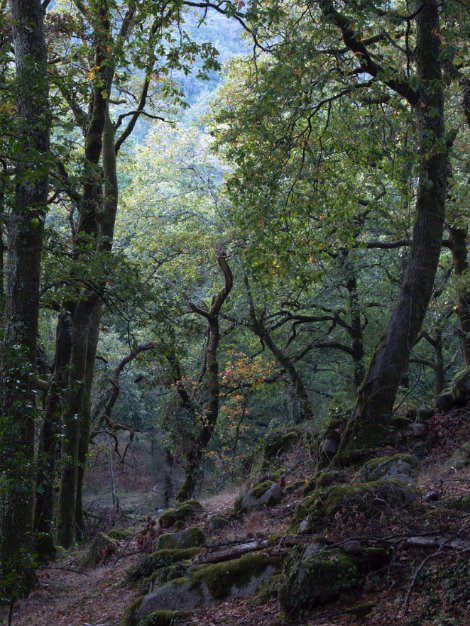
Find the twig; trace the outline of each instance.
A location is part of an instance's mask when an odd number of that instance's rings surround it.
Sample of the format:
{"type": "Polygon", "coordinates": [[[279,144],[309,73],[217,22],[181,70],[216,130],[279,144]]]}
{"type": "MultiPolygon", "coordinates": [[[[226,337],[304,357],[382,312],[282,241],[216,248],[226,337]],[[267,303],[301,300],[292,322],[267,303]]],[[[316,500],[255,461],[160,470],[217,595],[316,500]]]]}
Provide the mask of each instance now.
{"type": "Polygon", "coordinates": [[[432,553],[427,556],[420,564],[416,569],[409,586],[407,592],[403,607],[403,618],[408,613],[411,596],[417,579],[422,570],[427,563],[432,559],[438,556],[443,553],[443,549],[439,547],[439,549],[432,553]]]}

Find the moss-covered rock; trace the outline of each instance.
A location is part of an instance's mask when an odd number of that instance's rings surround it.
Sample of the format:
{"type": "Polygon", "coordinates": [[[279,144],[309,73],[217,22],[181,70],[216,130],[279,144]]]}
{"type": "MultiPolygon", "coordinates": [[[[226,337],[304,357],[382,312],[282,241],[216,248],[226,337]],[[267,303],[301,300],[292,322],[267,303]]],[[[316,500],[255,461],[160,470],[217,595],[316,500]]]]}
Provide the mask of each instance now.
{"type": "Polygon", "coordinates": [[[322,488],[327,487],[331,485],[343,482],[342,473],[337,470],[324,470],[319,472],[315,479],[316,481],[317,488],[322,488]]]}
{"type": "Polygon", "coordinates": [[[273,506],[277,504],[281,501],[283,495],[282,490],[278,484],[271,481],[266,481],[253,487],[249,493],[242,496],[235,501],[235,511],[238,513],[262,508],[266,506],[273,506]]]}
{"type": "Polygon", "coordinates": [[[127,607],[120,622],[120,626],[139,626],[138,623],[139,620],[136,617],[136,612],[142,601],[143,595],[135,600],[129,605],[127,607]]]}
{"type": "Polygon", "coordinates": [[[434,401],[434,405],[437,410],[444,412],[446,412],[452,409],[456,402],[452,393],[452,390],[448,389],[435,397],[434,401]]]}
{"type": "Polygon", "coordinates": [[[356,474],[355,478],[358,482],[362,482],[391,479],[398,480],[407,484],[415,484],[415,476],[419,467],[419,461],[411,454],[400,453],[391,456],[379,457],[374,458],[364,464],[356,474]]]}
{"type": "Polygon", "coordinates": [[[189,613],[187,612],[164,610],[158,610],[142,620],[140,620],[138,626],[174,626],[183,622],[189,617],[189,613]]]}
{"type": "Polygon", "coordinates": [[[212,530],[220,530],[226,528],[230,523],[230,521],[224,517],[223,517],[219,515],[214,515],[209,518],[208,523],[208,527],[212,530]]]}
{"type": "Polygon", "coordinates": [[[336,513],[342,509],[354,507],[358,511],[369,513],[375,513],[386,507],[397,509],[409,506],[418,499],[418,494],[414,489],[405,485],[399,481],[393,480],[379,480],[371,482],[348,485],[344,484],[336,485],[323,489],[319,489],[298,506],[295,517],[294,530],[298,528],[300,522],[308,520],[308,524],[302,532],[309,530],[313,532],[327,521],[333,519],[336,513]]]}
{"type": "Polygon", "coordinates": [[[286,430],[280,430],[278,431],[274,431],[267,434],[264,439],[264,461],[268,463],[278,458],[283,454],[289,451],[298,441],[300,437],[300,433],[294,430],[284,431],[286,430]]]}
{"type": "Polygon", "coordinates": [[[334,600],[343,592],[356,586],[359,581],[359,574],[353,559],[339,550],[332,550],[314,555],[293,564],[288,571],[286,582],[280,589],[279,598],[283,617],[287,622],[294,623],[307,619],[314,608],[334,600]]]}
{"type": "Polygon", "coordinates": [[[165,511],[159,516],[159,523],[162,528],[168,528],[180,522],[185,522],[192,518],[196,517],[203,512],[203,508],[197,500],[189,500],[176,507],[165,511]]]}
{"type": "Polygon", "coordinates": [[[451,389],[453,397],[456,403],[463,404],[470,398],[470,366],[464,369],[457,374],[453,379],[451,385],[451,389]]]}
{"type": "Polygon", "coordinates": [[[118,550],[118,545],[116,540],[101,532],[98,532],[95,536],[92,543],[80,563],[81,567],[87,568],[90,567],[95,567],[101,563],[107,562],[112,556],[117,554],[118,550]]]}
{"type": "Polygon", "coordinates": [[[391,418],[391,427],[397,430],[401,430],[405,429],[412,423],[412,419],[408,417],[400,415],[398,415],[391,418]]]}
{"type": "Polygon", "coordinates": [[[190,610],[196,608],[208,606],[224,599],[242,597],[256,592],[261,584],[278,570],[280,566],[280,559],[262,554],[250,554],[235,560],[211,565],[202,565],[191,570],[188,576],[174,580],[158,587],[144,597],[136,612],[135,617],[141,620],[147,617],[157,610],[190,610]]]}
{"type": "Polygon", "coordinates": [[[285,471],[283,464],[284,455],[290,451],[295,446],[302,436],[301,432],[293,429],[279,429],[267,433],[262,440],[258,448],[251,457],[252,463],[250,477],[250,482],[259,482],[268,479],[277,480],[276,473],[285,471]]]}
{"type": "Polygon", "coordinates": [[[127,539],[132,536],[133,536],[134,532],[130,529],[124,528],[114,528],[107,533],[108,537],[113,538],[111,539],[122,540],[127,539]]]}
{"type": "Polygon", "coordinates": [[[470,465],[470,442],[466,442],[459,447],[445,463],[445,468],[454,470],[463,468],[470,465]]]}
{"type": "Polygon", "coordinates": [[[157,550],[168,549],[181,549],[204,546],[206,542],[206,537],[204,533],[200,528],[193,527],[174,533],[167,533],[160,536],[157,541],[157,550]]]}
{"type": "Polygon", "coordinates": [[[182,561],[190,560],[199,553],[201,548],[195,546],[194,548],[178,549],[167,549],[159,550],[145,557],[141,562],[127,570],[127,580],[130,582],[136,582],[147,578],[153,575],[158,569],[170,566],[182,561]]]}

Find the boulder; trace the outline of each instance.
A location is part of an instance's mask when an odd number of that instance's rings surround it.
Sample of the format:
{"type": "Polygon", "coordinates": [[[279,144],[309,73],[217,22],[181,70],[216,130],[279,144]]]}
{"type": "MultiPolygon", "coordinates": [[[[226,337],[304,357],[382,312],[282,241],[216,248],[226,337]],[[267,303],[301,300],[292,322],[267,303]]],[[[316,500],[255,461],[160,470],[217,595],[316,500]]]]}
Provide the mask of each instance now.
{"type": "Polygon", "coordinates": [[[137,564],[127,570],[127,580],[130,582],[136,582],[150,577],[156,573],[161,568],[168,567],[180,562],[190,560],[200,552],[201,547],[194,547],[183,549],[165,549],[159,550],[145,557],[137,564]]]}
{"type": "Polygon", "coordinates": [[[138,624],[156,611],[167,610],[184,611],[208,606],[227,599],[243,597],[256,592],[262,583],[278,570],[281,562],[279,558],[268,556],[264,554],[250,554],[234,560],[227,562],[196,567],[187,576],[164,584],[156,588],[140,600],[137,606],[132,607],[133,620],[138,624]]]}
{"type": "Polygon", "coordinates": [[[453,379],[451,385],[452,394],[454,399],[456,403],[460,404],[464,404],[470,397],[470,365],[457,374],[453,379]]]}
{"type": "Polygon", "coordinates": [[[219,515],[212,515],[208,520],[208,525],[211,530],[220,530],[225,528],[231,523],[227,519],[219,515]]]}
{"type": "Polygon", "coordinates": [[[314,532],[323,526],[328,520],[332,520],[339,510],[354,508],[358,511],[370,514],[380,512],[385,508],[396,509],[405,508],[419,499],[416,490],[400,481],[395,479],[388,479],[349,485],[343,484],[317,490],[297,507],[293,529],[302,532],[314,532]]]}
{"type": "Polygon", "coordinates": [[[392,479],[400,481],[408,485],[412,485],[416,484],[415,476],[418,468],[418,461],[413,455],[407,454],[398,454],[390,456],[373,458],[363,465],[356,474],[355,479],[359,482],[363,482],[392,479]]]}
{"type": "Polygon", "coordinates": [[[170,549],[181,549],[197,547],[205,545],[206,541],[206,537],[204,533],[200,528],[193,527],[174,533],[167,533],[162,535],[158,538],[156,546],[157,550],[170,549]]]}
{"type": "Polygon", "coordinates": [[[303,559],[293,564],[287,574],[287,580],[284,586],[280,588],[279,597],[283,619],[289,623],[297,623],[309,618],[313,609],[336,599],[342,592],[355,587],[358,583],[358,571],[353,559],[339,550],[330,550],[321,552],[303,559]]]}
{"type": "Polygon", "coordinates": [[[428,428],[426,424],[421,422],[412,422],[407,428],[405,434],[409,437],[418,439],[426,437],[428,432],[428,428]]]}
{"type": "Polygon", "coordinates": [[[163,528],[168,528],[179,523],[183,524],[190,519],[195,518],[203,512],[203,508],[197,500],[189,500],[174,508],[165,510],[159,517],[159,525],[163,528]]]}
{"type": "Polygon", "coordinates": [[[266,481],[257,485],[248,493],[238,498],[235,504],[235,512],[245,512],[262,508],[266,506],[273,506],[277,504],[281,501],[283,493],[281,488],[277,483],[270,481],[266,481]]]}
{"type": "Polygon", "coordinates": [[[447,390],[435,397],[434,401],[434,405],[436,409],[443,412],[447,412],[452,409],[455,404],[455,400],[451,390],[447,390]]]}
{"type": "Polygon", "coordinates": [[[466,442],[460,446],[446,462],[445,467],[450,470],[457,470],[467,466],[470,464],[470,442],[466,442]]]}
{"type": "Polygon", "coordinates": [[[113,556],[117,554],[118,550],[118,545],[116,540],[101,532],[98,532],[95,536],[92,543],[88,549],[85,555],[80,562],[81,567],[95,567],[100,564],[108,561],[113,556]]]}
{"type": "Polygon", "coordinates": [[[355,587],[362,586],[369,572],[379,570],[389,562],[391,551],[381,548],[363,548],[359,542],[352,540],[343,544],[342,549],[318,549],[317,543],[315,550],[306,549],[299,559],[291,561],[285,572],[285,583],[281,588],[279,594],[282,616],[287,623],[302,623],[310,617],[313,610],[317,607],[336,600],[343,592],[355,587]]]}

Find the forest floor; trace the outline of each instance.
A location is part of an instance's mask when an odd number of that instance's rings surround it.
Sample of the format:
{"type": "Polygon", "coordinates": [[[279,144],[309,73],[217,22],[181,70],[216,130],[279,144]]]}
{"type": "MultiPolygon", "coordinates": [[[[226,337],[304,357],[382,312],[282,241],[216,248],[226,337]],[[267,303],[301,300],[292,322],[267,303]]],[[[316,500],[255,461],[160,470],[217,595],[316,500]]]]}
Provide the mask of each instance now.
{"type": "MultiPolygon", "coordinates": [[[[359,537],[395,538],[393,559],[382,571],[370,577],[362,589],[344,595],[336,602],[318,609],[304,626],[468,626],[470,622],[470,548],[459,552],[449,549],[406,545],[406,538],[411,536],[456,538],[470,542],[470,516],[468,512],[439,508],[438,501],[444,498],[470,495],[470,466],[453,467],[448,460],[461,443],[470,441],[470,410],[460,409],[448,415],[437,415],[428,422],[432,445],[421,458],[421,470],[417,486],[424,502],[428,493],[434,490],[440,499],[425,503],[426,513],[417,517],[407,512],[370,519],[360,515],[339,515],[327,532],[327,539],[332,544],[359,537]]],[[[63,554],[49,567],[38,570],[38,585],[29,598],[20,601],[14,606],[12,626],[118,626],[125,609],[141,592],[126,582],[126,570],[142,558],[141,547],[136,540],[136,535],[144,526],[144,521],[133,525],[133,538],[119,541],[119,552],[105,564],[95,569],[82,569],[79,565],[85,549],[63,554]]],[[[233,505],[238,492],[225,492],[202,501],[206,514],[195,524],[204,527],[209,517],[215,514],[226,516],[230,523],[224,530],[209,533],[211,546],[286,535],[305,482],[311,476],[311,463],[297,450],[291,460],[291,470],[285,478],[285,495],[281,503],[274,507],[240,516],[233,513],[233,505]]],[[[254,606],[251,598],[231,600],[203,610],[198,610],[185,622],[187,626],[280,626],[278,600],[273,596],[260,606],[254,606]]],[[[6,613],[0,613],[0,624],[7,623],[6,613]]],[[[395,449],[386,449],[384,453],[394,453],[395,449]]]]}

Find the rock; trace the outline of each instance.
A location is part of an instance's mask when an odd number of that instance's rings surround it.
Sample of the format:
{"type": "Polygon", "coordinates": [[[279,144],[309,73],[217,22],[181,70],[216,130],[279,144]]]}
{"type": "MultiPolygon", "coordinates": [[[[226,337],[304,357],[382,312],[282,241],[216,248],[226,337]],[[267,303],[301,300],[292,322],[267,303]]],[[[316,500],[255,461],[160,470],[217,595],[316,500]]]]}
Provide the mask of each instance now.
{"type": "Polygon", "coordinates": [[[447,390],[442,393],[434,398],[434,405],[437,410],[444,412],[448,412],[455,404],[455,400],[451,390],[447,390]]]}
{"type": "Polygon", "coordinates": [[[265,463],[277,459],[283,454],[287,452],[296,444],[300,437],[300,435],[296,430],[282,431],[274,431],[265,435],[264,446],[264,459],[265,463]]]}
{"type": "Polygon", "coordinates": [[[432,407],[423,407],[417,410],[417,417],[418,421],[426,421],[432,418],[435,414],[435,409],[432,407]]]}
{"type": "Polygon", "coordinates": [[[333,484],[344,482],[343,474],[337,470],[323,470],[317,474],[315,481],[317,487],[321,488],[329,486],[333,484]]]}
{"type": "Polygon", "coordinates": [[[311,543],[307,545],[304,551],[302,556],[302,560],[307,559],[324,550],[325,544],[325,538],[320,536],[311,543]]]}
{"type": "Polygon", "coordinates": [[[342,592],[352,588],[358,584],[358,571],[353,559],[339,550],[331,550],[316,554],[293,564],[287,574],[287,583],[280,589],[279,598],[283,617],[287,622],[296,623],[309,618],[312,610],[317,607],[332,601],[338,597],[342,592]]]}
{"type": "Polygon", "coordinates": [[[127,539],[133,536],[134,532],[130,529],[124,528],[114,528],[107,533],[108,537],[110,537],[114,539],[121,540],[127,539]]]}
{"type": "Polygon", "coordinates": [[[360,542],[356,540],[350,540],[343,543],[340,547],[340,549],[346,554],[353,555],[357,555],[361,553],[362,551],[362,546],[360,542]]]}
{"type": "Polygon", "coordinates": [[[408,485],[414,485],[416,482],[414,478],[418,468],[418,460],[413,456],[409,454],[398,454],[386,457],[379,457],[372,459],[363,465],[356,474],[355,479],[359,482],[363,482],[392,479],[400,481],[408,485]]]}
{"type": "Polygon", "coordinates": [[[205,545],[206,541],[206,537],[203,531],[199,528],[193,527],[174,533],[167,533],[160,536],[157,541],[156,548],[157,550],[170,549],[181,549],[197,547],[205,545]]]}
{"type": "Polygon", "coordinates": [[[116,540],[101,532],[98,532],[95,536],[87,552],[80,563],[81,567],[94,567],[109,560],[112,556],[117,554],[118,550],[118,545],[116,540]]]}
{"type": "Polygon", "coordinates": [[[176,507],[165,511],[159,516],[159,523],[162,528],[167,528],[172,526],[179,522],[184,522],[199,515],[203,512],[203,508],[197,500],[189,500],[176,507]]]}
{"type": "Polygon", "coordinates": [[[220,530],[227,527],[230,523],[227,519],[221,516],[217,515],[214,515],[209,518],[208,523],[209,528],[213,530],[220,530]]]}
{"type": "Polygon", "coordinates": [[[438,501],[441,497],[439,493],[433,490],[429,490],[423,497],[423,501],[428,502],[438,501]]]}
{"type": "Polygon", "coordinates": [[[445,466],[448,469],[457,470],[467,466],[470,464],[470,442],[466,442],[457,449],[450,458],[446,461],[445,466]]]}
{"type": "Polygon", "coordinates": [[[460,372],[454,377],[452,381],[451,386],[452,395],[456,403],[460,404],[464,404],[470,397],[470,365],[460,372]]]}
{"type": "Polygon", "coordinates": [[[414,422],[407,427],[406,434],[407,436],[415,438],[422,438],[426,436],[428,432],[428,428],[427,425],[421,422],[414,422]]]}
{"type": "Polygon", "coordinates": [[[308,519],[308,524],[302,532],[317,532],[328,520],[332,520],[338,511],[353,507],[357,510],[371,515],[382,511],[386,508],[393,509],[400,509],[408,506],[419,499],[416,490],[400,481],[395,479],[388,479],[349,485],[343,484],[317,490],[302,503],[298,506],[293,527],[294,532],[302,520],[308,519]]]}
{"type": "Polygon", "coordinates": [[[257,591],[260,585],[278,570],[281,562],[279,558],[271,557],[264,554],[251,554],[232,561],[210,565],[205,565],[194,568],[187,577],[177,579],[156,588],[140,600],[138,605],[132,608],[133,618],[136,622],[145,618],[157,611],[166,610],[173,610],[184,611],[202,607],[206,607],[226,599],[244,597],[257,591]]]}
{"type": "Polygon", "coordinates": [[[281,488],[276,482],[267,481],[256,486],[247,494],[238,498],[235,504],[235,512],[244,512],[259,509],[268,506],[273,506],[277,504],[281,501],[283,493],[281,488]]]}
{"type": "Polygon", "coordinates": [[[330,438],[326,438],[322,443],[322,450],[323,454],[331,459],[336,453],[339,447],[339,440],[337,440],[330,438]]]}
{"type": "Polygon", "coordinates": [[[412,422],[413,421],[409,418],[401,415],[396,415],[398,416],[393,416],[391,419],[391,425],[394,429],[398,430],[402,430],[408,427],[412,422]]]}
{"type": "Polygon", "coordinates": [[[169,549],[159,550],[145,557],[137,564],[127,570],[127,580],[130,582],[135,582],[152,576],[158,569],[170,566],[180,562],[190,560],[200,552],[201,547],[195,547],[183,549],[169,549]]]}

